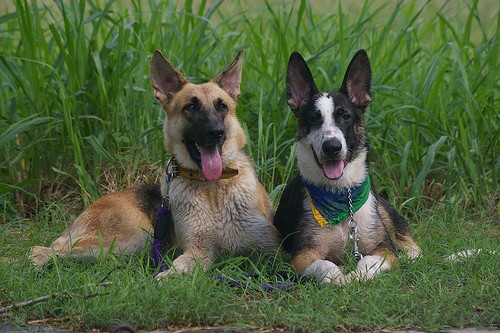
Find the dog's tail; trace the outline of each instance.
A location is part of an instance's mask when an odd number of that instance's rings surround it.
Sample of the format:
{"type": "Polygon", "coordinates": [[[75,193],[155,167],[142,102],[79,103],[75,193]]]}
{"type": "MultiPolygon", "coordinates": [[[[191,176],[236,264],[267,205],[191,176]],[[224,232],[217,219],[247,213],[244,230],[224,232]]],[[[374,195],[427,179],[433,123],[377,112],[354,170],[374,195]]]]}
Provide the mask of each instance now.
{"type": "Polygon", "coordinates": [[[470,249],[468,250],[460,251],[445,257],[445,260],[452,263],[458,263],[471,258],[478,256],[479,254],[496,255],[498,254],[497,251],[492,250],[476,249],[470,249]]]}

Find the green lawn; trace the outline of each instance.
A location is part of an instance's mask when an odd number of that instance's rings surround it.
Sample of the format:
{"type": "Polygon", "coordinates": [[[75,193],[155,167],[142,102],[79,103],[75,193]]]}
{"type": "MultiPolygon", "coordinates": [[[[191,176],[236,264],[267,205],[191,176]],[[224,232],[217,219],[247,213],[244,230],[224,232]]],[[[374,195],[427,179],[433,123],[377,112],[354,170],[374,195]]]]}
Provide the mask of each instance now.
{"type": "Polygon", "coordinates": [[[80,330],[103,329],[116,322],[128,322],[141,329],[218,326],[315,331],[355,331],[500,327],[499,193],[497,178],[499,172],[500,34],[500,4],[497,0],[453,1],[312,1],[225,1],[32,1],[17,0],[0,5],[0,258],[0,308],[46,295],[55,296],[38,304],[0,312],[0,320],[18,325],[47,324],[80,330]],[[370,282],[339,288],[308,281],[284,291],[266,292],[260,284],[284,280],[275,272],[291,270],[282,260],[228,258],[217,263],[211,270],[172,279],[162,286],[154,282],[148,248],[140,257],[103,259],[89,262],[59,259],[42,271],[34,271],[26,257],[32,245],[48,245],[83,209],[102,194],[139,183],[157,180],[167,157],[162,142],[163,111],[153,99],[149,79],[149,59],[156,47],[193,82],[207,81],[230,62],[240,49],[244,49],[244,64],[238,115],[249,137],[246,150],[276,204],[284,185],[295,173],[294,149],[295,121],[285,101],[286,60],[294,49],[304,55],[321,90],[337,90],[349,60],[359,47],[367,50],[373,67],[373,98],[366,117],[371,150],[372,178],[379,191],[409,218],[415,240],[422,247],[423,256],[414,262],[403,257],[399,268],[370,282]],[[479,256],[456,264],[443,259],[453,252],[475,248],[485,249],[479,256]],[[221,275],[241,280],[244,286],[232,287],[218,281],[221,275]]]}

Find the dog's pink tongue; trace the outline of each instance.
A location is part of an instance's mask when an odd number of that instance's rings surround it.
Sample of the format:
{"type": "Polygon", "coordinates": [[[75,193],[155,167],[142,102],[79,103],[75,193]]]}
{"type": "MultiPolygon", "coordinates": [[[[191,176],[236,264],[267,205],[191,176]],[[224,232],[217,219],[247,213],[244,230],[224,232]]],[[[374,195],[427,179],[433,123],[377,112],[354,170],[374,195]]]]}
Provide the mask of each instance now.
{"type": "Polygon", "coordinates": [[[342,160],[330,160],[332,161],[327,161],[323,162],[323,171],[325,176],[330,179],[336,179],[340,178],[343,174],[344,166],[344,161],[342,160]]]}
{"type": "Polygon", "coordinates": [[[222,160],[218,150],[217,145],[212,146],[200,147],[199,148],[201,154],[202,174],[206,180],[217,180],[221,177],[222,171],[222,160]]]}

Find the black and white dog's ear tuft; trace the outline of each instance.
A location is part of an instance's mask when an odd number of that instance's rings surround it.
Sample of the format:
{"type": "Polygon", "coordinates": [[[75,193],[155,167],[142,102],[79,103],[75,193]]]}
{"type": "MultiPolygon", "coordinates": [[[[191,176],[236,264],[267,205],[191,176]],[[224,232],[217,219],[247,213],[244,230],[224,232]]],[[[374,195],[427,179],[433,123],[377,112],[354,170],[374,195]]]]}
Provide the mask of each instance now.
{"type": "Polygon", "coordinates": [[[286,81],[287,89],[287,100],[288,104],[294,113],[297,115],[299,111],[305,107],[313,96],[318,92],[317,88],[310,70],[302,56],[297,52],[293,52],[289,58],[286,81]]]}
{"type": "Polygon", "coordinates": [[[361,49],[355,54],[348,67],[341,86],[340,92],[346,95],[353,104],[364,109],[371,102],[371,68],[368,56],[365,50],[361,49]]]}

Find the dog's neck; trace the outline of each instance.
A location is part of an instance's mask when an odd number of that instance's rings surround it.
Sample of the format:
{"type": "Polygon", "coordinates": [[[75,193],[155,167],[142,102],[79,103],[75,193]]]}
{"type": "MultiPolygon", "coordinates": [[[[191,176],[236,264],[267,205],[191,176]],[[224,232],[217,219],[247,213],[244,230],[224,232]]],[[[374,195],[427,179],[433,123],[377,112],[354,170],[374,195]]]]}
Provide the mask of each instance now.
{"type": "Polygon", "coordinates": [[[328,224],[333,226],[341,222],[355,212],[360,209],[367,200],[370,194],[371,185],[369,175],[362,182],[352,187],[336,191],[332,191],[324,186],[319,187],[309,182],[302,177],[302,181],[304,185],[306,194],[308,198],[313,215],[315,219],[322,227],[328,224]]]}
{"type": "MultiPolygon", "coordinates": [[[[176,167],[177,171],[177,175],[184,178],[193,180],[206,181],[207,181],[203,176],[200,170],[195,170],[186,168],[179,166],[176,167]]],[[[233,168],[229,167],[224,169],[223,170],[221,176],[219,179],[228,179],[238,175],[239,171],[238,170],[233,168]]]]}

